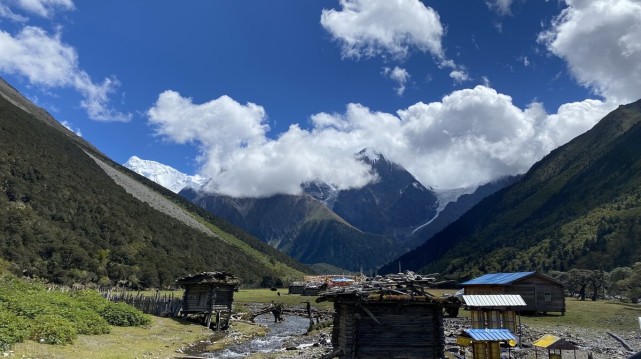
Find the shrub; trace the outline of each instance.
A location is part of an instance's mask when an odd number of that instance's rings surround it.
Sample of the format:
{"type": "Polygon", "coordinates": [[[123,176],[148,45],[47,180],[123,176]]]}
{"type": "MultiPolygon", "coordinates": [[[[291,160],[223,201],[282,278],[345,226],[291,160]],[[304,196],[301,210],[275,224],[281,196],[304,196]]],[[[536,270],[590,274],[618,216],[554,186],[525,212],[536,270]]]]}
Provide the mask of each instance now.
{"type": "Polygon", "coordinates": [[[150,317],[133,307],[124,303],[110,303],[98,313],[110,324],[116,326],[138,326],[147,325],[151,322],[150,317]]]}
{"type": "Polygon", "coordinates": [[[78,333],[73,323],[67,319],[59,315],[44,314],[37,317],[31,322],[30,329],[29,338],[38,342],[48,344],[71,344],[76,337],[78,333]]]}
{"type": "Polygon", "coordinates": [[[23,341],[29,333],[27,321],[0,307],[0,351],[7,351],[14,344],[23,341]]]}
{"type": "Polygon", "coordinates": [[[104,309],[110,302],[101,295],[101,294],[94,290],[83,290],[81,291],[75,291],[70,294],[72,298],[86,306],[86,307],[95,311],[100,311],[104,309]]]}
{"type": "Polygon", "coordinates": [[[72,322],[77,330],[78,334],[96,335],[101,334],[106,334],[110,332],[110,327],[107,321],[96,312],[87,309],[79,308],[65,308],[59,312],[59,315],[67,319],[72,322]]]}

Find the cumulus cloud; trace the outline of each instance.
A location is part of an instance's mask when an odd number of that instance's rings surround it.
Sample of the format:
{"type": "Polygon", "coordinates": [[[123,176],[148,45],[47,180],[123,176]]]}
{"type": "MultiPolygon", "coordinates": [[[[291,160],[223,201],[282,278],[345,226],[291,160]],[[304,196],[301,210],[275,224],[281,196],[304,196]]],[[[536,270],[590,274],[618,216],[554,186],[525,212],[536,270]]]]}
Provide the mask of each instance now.
{"type": "Polygon", "coordinates": [[[615,102],[626,103],[641,98],[641,2],[637,0],[565,0],[568,6],[552,22],[551,27],[539,35],[539,41],[547,46],[548,50],[566,61],[569,69],[578,82],[590,88],[598,94],[615,102]]]}
{"type": "Polygon", "coordinates": [[[410,75],[406,69],[395,66],[393,69],[386,67],[383,68],[383,75],[396,82],[397,84],[395,90],[398,95],[401,96],[404,94],[406,87],[406,82],[410,79],[410,75]]]}
{"type": "Polygon", "coordinates": [[[614,107],[597,99],[563,105],[555,114],[547,114],[541,104],[534,103],[523,109],[514,105],[510,97],[483,85],[471,89],[456,91],[433,103],[418,103],[394,113],[377,112],[359,104],[348,104],[345,113],[319,113],[311,116],[311,129],[304,129],[295,124],[275,139],[268,138],[265,110],[261,107],[250,103],[243,105],[226,96],[199,105],[173,91],[163,92],[148,113],[149,120],[161,136],[178,143],[195,142],[201,147],[201,174],[210,178],[209,190],[238,197],[259,197],[282,193],[299,194],[301,183],[317,179],[333,184],[342,189],[362,186],[373,179],[368,167],[354,159],[354,154],[364,148],[373,149],[405,167],[425,185],[443,188],[455,188],[487,182],[500,176],[522,173],[550,151],[588,129],[614,107]]]}
{"type": "Polygon", "coordinates": [[[27,26],[14,36],[7,32],[0,30],[0,72],[24,76],[32,84],[48,88],[59,87],[72,87],[83,96],[81,107],[85,109],[91,119],[102,121],[129,121],[132,116],[117,111],[109,107],[109,95],[115,91],[119,84],[115,78],[105,78],[102,83],[94,83],[86,72],[79,67],[78,56],[74,48],[62,42],[60,34],[51,35],[39,27],[27,26]]]}
{"type": "Polygon", "coordinates": [[[341,10],[331,9],[323,9],[321,17],[321,25],[341,44],[343,56],[356,58],[377,56],[381,55],[396,58],[404,58],[414,49],[431,54],[439,59],[444,57],[441,41],[444,31],[437,13],[432,8],[425,6],[420,0],[401,0],[389,1],[367,0],[340,0],[341,10]]]}

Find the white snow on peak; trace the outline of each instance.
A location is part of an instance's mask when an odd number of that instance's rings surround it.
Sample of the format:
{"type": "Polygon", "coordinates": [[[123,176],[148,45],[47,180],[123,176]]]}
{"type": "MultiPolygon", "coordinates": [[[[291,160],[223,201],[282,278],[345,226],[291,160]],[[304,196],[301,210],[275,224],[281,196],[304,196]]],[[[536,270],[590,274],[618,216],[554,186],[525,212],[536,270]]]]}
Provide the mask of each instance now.
{"type": "Polygon", "coordinates": [[[373,163],[379,160],[381,155],[381,154],[374,150],[368,147],[366,147],[357,153],[355,157],[358,159],[368,159],[373,163]]]}
{"type": "Polygon", "coordinates": [[[155,161],[141,159],[136,156],[132,156],[123,166],[139,174],[176,193],[187,187],[194,188],[199,188],[208,180],[204,177],[199,175],[187,175],[171,167],[155,161]]]}

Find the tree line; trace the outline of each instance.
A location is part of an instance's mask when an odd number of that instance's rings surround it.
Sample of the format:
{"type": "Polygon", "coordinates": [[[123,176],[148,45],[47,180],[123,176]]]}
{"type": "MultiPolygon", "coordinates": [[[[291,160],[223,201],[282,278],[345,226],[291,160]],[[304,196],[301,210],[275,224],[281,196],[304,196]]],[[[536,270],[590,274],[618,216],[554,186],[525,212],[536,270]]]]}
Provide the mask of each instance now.
{"type": "Polygon", "coordinates": [[[641,262],[637,262],[630,267],[618,267],[608,272],[603,270],[573,269],[566,272],[556,271],[547,272],[549,276],[564,283],[566,292],[570,296],[575,297],[581,300],[585,300],[588,298],[593,301],[600,299],[615,299],[637,303],[641,298],[641,262]]]}

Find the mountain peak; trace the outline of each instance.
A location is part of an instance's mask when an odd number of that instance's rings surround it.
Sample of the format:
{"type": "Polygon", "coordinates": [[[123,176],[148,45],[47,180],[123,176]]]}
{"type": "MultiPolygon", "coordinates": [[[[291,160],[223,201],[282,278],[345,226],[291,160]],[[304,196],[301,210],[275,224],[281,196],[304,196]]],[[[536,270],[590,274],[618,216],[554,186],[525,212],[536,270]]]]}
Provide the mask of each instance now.
{"type": "Polygon", "coordinates": [[[206,182],[206,178],[199,175],[195,175],[193,176],[185,174],[169,166],[152,160],[144,160],[134,155],[129,158],[129,159],[123,166],[153,181],[175,193],[179,192],[186,187],[199,188],[206,182]]]}
{"type": "Polygon", "coordinates": [[[370,148],[366,147],[361,150],[355,154],[355,158],[359,160],[363,161],[366,163],[374,163],[384,158],[382,154],[370,148]]]}

